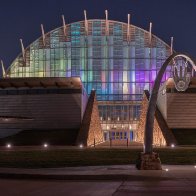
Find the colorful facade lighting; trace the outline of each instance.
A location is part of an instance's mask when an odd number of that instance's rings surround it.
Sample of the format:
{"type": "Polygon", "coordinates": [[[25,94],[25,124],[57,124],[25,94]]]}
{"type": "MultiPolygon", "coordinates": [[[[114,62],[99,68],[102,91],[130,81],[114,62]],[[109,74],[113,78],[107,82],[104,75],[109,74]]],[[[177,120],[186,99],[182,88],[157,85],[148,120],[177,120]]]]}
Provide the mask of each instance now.
{"type": "MultiPolygon", "coordinates": [[[[92,89],[95,88],[97,95],[98,105],[100,106],[99,111],[104,120],[101,124],[105,132],[107,129],[107,123],[116,123],[118,117],[127,116],[128,124],[133,121],[137,121],[140,113],[140,103],[144,88],[151,90],[157,74],[162,64],[169,56],[171,51],[170,46],[152,34],[152,23],[150,23],[150,27],[148,31],[130,24],[130,15],[128,15],[127,22],[125,23],[108,19],[108,11],[105,10],[105,19],[88,19],[84,9],[84,20],[69,24],[65,24],[64,16],[62,16],[63,23],[61,27],[54,29],[46,34],[42,25],[41,24],[42,36],[29,45],[13,62],[6,72],[9,77],[17,78],[24,77],[80,77],[87,93],[90,95],[92,89]],[[25,63],[21,66],[21,58],[22,60],[25,53],[25,63]],[[153,47],[149,47],[149,41],[153,40],[153,47]],[[128,105],[127,101],[132,104],[128,105]],[[108,113],[111,118],[108,118],[108,113]]],[[[172,73],[168,69],[163,78],[163,83],[172,73]]],[[[123,124],[129,129],[126,122],[119,118],[119,124],[123,124]]],[[[134,132],[135,126],[132,127],[134,132]]]]}

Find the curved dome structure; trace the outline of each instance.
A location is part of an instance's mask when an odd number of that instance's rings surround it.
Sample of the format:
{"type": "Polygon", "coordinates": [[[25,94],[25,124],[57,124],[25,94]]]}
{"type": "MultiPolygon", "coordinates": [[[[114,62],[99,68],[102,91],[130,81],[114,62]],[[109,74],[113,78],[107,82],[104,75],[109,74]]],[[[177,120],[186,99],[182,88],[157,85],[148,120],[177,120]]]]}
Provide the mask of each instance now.
{"type": "Polygon", "coordinates": [[[150,89],[155,78],[157,72],[170,53],[170,47],[165,43],[154,35],[150,39],[149,32],[135,26],[131,25],[128,35],[128,24],[115,21],[98,20],[88,20],[88,30],[85,29],[85,21],[77,22],[53,30],[46,34],[44,39],[41,37],[32,43],[29,47],[25,49],[25,57],[21,54],[15,59],[8,70],[7,74],[11,77],[67,77],[80,76],[85,88],[89,94],[92,89],[96,89],[98,100],[131,100],[140,99],[140,96],[143,92],[144,88],[150,89]]]}
{"type": "MultiPolygon", "coordinates": [[[[106,140],[110,137],[120,139],[124,139],[130,136],[133,140],[133,132],[136,128],[137,121],[139,117],[141,100],[144,89],[151,90],[153,83],[160,68],[164,62],[171,53],[171,48],[164,42],[154,35],[144,30],[133,25],[116,21],[108,20],[95,19],[77,22],[66,25],[53,30],[38,39],[32,43],[13,62],[6,72],[9,77],[71,77],[80,76],[88,95],[92,89],[96,90],[102,126],[106,133],[106,140]]],[[[164,74],[163,80],[169,77],[170,73],[169,70],[164,74]]]]}

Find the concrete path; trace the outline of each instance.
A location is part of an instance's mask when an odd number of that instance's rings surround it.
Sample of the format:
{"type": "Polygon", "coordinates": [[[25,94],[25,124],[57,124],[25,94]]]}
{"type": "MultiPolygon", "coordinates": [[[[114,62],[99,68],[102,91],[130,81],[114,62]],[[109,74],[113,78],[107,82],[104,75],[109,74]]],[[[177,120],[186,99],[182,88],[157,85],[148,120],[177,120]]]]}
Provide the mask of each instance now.
{"type": "Polygon", "coordinates": [[[143,195],[148,196],[171,196],[175,195],[182,196],[196,196],[196,168],[192,165],[183,166],[177,165],[174,166],[170,165],[164,165],[162,171],[139,171],[135,169],[134,165],[117,165],[115,166],[101,166],[79,167],[56,168],[40,169],[27,169],[5,168],[0,168],[0,195],[3,196],[43,196],[41,195],[54,196],[56,195],[61,196],[124,196],[128,195],[135,196],[143,195]]]}
{"type": "Polygon", "coordinates": [[[30,178],[36,179],[34,178],[41,179],[54,179],[61,180],[59,179],[70,180],[127,180],[140,180],[147,179],[156,180],[183,179],[196,180],[196,166],[192,165],[163,165],[163,170],[137,170],[134,165],[115,165],[111,166],[94,166],[76,167],[54,168],[29,169],[13,168],[0,168],[0,178],[17,178],[26,179],[30,178]]]}
{"type": "Polygon", "coordinates": [[[55,181],[23,180],[0,180],[0,184],[1,196],[142,196],[140,195],[149,196],[195,196],[196,194],[195,182],[183,181],[176,181],[172,180],[168,181],[55,181]]]}

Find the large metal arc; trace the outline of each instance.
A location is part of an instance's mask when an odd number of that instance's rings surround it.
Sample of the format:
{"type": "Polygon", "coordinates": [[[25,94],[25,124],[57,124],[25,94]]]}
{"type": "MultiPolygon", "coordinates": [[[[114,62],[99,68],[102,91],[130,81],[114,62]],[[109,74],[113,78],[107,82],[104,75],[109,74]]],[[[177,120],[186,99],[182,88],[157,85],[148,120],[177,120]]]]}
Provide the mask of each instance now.
{"type": "Polygon", "coordinates": [[[195,71],[196,69],[196,64],[188,55],[180,53],[173,53],[172,55],[168,57],[162,66],[155,80],[153,88],[151,94],[150,98],[147,112],[146,117],[145,129],[144,136],[144,153],[149,153],[150,155],[153,151],[153,146],[152,148],[153,140],[153,136],[154,118],[158,94],[159,89],[161,82],[163,76],[167,67],[171,61],[173,59],[177,57],[183,57],[191,64],[195,71]]]}

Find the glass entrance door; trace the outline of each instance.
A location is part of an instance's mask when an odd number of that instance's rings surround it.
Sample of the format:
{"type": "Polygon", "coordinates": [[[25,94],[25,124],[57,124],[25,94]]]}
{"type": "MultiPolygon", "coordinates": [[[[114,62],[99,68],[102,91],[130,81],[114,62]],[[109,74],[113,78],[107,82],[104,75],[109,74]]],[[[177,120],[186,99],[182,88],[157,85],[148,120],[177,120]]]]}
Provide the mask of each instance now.
{"type": "Polygon", "coordinates": [[[121,139],[119,140],[127,139],[127,132],[121,131],[112,131],[111,134],[111,139],[114,140],[118,140],[121,139]]]}

